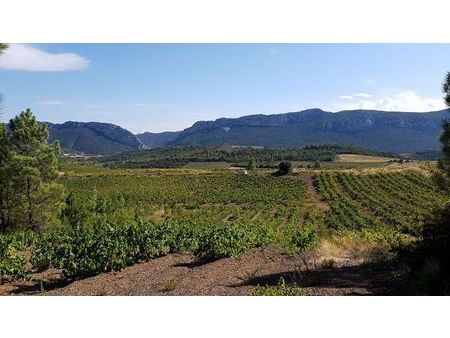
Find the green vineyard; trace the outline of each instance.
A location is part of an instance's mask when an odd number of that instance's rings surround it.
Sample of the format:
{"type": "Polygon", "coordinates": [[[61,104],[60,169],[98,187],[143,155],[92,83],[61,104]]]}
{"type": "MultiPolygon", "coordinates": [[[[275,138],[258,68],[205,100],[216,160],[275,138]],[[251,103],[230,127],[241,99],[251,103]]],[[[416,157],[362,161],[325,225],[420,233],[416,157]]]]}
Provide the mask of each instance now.
{"type": "Polygon", "coordinates": [[[330,208],[326,217],[326,226],[336,229],[373,230],[379,230],[386,234],[407,235],[415,236],[419,234],[426,219],[435,207],[439,207],[445,202],[445,198],[428,178],[418,172],[394,173],[360,174],[356,175],[343,172],[335,173],[321,173],[316,176],[316,183],[318,191],[329,204],[330,208]]]}
{"type": "Polygon", "coordinates": [[[375,242],[381,242],[390,245],[419,236],[424,224],[434,208],[444,203],[445,197],[426,176],[414,171],[361,174],[352,174],[345,171],[319,171],[307,174],[313,181],[321,202],[326,204],[326,208],[318,208],[305,180],[286,177],[275,177],[263,171],[257,171],[248,176],[241,176],[238,172],[227,170],[205,171],[183,170],[137,170],[109,169],[96,166],[71,165],[65,167],[58,180],[66,187],[68,194],[65,207],[60,218],[61,225],[50,224],[43,233],[23,232],[0,236],[0,280],[5,281],[17,278],[25,279],[34,271],[41,271],[51,268],[59,269],[68,277],[83,277],[106,271],[118,271],[132,264],[176,252],[194,254],[199,260],[212,260],[238,256],[253,248],[270,245],[279,247],[289,254],[311,249],[319,243],[320,236],[337,235],[344,231],[360,234],[375,242]]]}

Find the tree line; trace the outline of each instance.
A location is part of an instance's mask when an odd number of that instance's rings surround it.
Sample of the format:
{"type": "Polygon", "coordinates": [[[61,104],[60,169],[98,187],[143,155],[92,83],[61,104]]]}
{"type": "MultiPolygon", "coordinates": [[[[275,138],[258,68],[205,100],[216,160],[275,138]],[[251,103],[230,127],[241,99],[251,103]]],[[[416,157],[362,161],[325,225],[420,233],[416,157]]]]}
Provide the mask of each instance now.
{"type": "Polygon", "coordinates": [[[248,167],[277,167],[280,161],[309,161],[313,162],[317,160],[325,162],[335,160],[337,155],[346,153],[393,157],[395,155],[348,145],[324,144],[319,144],[315,145],[309,145],[303,148],[279,149],[244,147],[233,147],[229,146],[215,147],[175,147],[148,149],[128,152],[126,152],[97,159],[102,163],[110,167],[133,168],[174,168],[183,166],[191,162],[227,162],[237,166],[248,167]]]}

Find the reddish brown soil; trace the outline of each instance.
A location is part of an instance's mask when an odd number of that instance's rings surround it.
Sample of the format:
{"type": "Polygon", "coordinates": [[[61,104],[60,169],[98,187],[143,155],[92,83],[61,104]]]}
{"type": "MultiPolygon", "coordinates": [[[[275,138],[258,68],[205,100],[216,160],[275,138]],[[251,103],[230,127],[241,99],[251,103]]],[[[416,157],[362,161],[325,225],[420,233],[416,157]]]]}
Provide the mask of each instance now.
{"type": "Polygon", "coordinates": [[[320,263],[321,255],[297,256],[284,255],[279,249],[270,247],[251,250],[240,258],[227,258],[208,263],[200,263],[191,255],[173,254],[131,266],[120,272],[103,273],[93,277],[74,281],[65,280],[57,271],[50,271],[33,278],[42,278],[45,282],[17,282],[0,286],[0,294],[7,295],[169,295],[251,295],[254,287],[258,285],[276,285],[282,276],[288,284],[295,282],[297,286],[304,288],[307,294],[316,295],[374,295],[395,293],[401,282],[401,276],[391,267],[367,267],[352,259],[337,260],[334,267],[322,268],[320,263]]]}

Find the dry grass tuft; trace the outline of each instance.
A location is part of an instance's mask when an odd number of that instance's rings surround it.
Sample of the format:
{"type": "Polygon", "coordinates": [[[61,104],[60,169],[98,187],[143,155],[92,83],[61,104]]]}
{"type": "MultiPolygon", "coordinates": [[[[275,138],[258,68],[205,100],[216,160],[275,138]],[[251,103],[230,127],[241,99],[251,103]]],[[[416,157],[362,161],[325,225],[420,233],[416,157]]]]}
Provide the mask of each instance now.
{"type": "Polygon", "coordinates": [[[324,256],[331,257],[349,257],[357,259],[363,259],[369,256],[376,250],[380,247],[377,244],[372,242],[362,241],[361,238],[357,238],[349,236],[344,236],[337,238],[332,238],[322,239],[320,243],[319,249],[320,253],[324,256]]]}

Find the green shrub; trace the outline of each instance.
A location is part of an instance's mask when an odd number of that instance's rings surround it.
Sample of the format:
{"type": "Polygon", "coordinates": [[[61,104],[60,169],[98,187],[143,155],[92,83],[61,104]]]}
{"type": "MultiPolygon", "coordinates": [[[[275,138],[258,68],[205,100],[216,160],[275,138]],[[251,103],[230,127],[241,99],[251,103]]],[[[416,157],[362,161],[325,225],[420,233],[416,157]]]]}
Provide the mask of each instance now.
{"type": "Polygon", "coordinates": [[[169,252],[173,253],[176,252],[195,252],[198,250],[199,242],[199,237],[200,231],[195,224],[187,223],[183,223],[183,224],[167,222],[165,226],[167,233],[166,243],[169,248],[169,252]]]}
{"type": "Polygon", "coordinates": [[[255,296],[302,296],[307,295],[305,291],[298,287],[290,287],[286,286],[284,278],[280,277],[278,285],[274,287],[266,285],[266,286],[258,286],[253,290],[252,295],[255,296]]]}
{"type": "Polygon", "coordinates": [[[38,238],[38,234],[33,231],[20,231],[10,234],[0,234],[0,259],[7,257],[9,257],[13,254],[18,250],[24,250],[32,245],[36,242],[38,238]]]}
{"type": "Polygon", "coordinates": [[[8,281],[20,279],[28,279],[29,275],[29,272],[26,266],[27,259],[18,256],[17,251],[25,250],[35,242],[37,238],[37,234],[31,231],[20,231],[13,234],[4,234],[0,235],[0,284],[8,281]]]}
{"type": "Polygon", "coordinates": [[[278,171],[275,174],[275,176],[280,176],[290,174],[293,172],[293,165],[291,162],[283,161],[279,163],[278,171]]]}
{"type": "Polygon", "coordinates": [[[316,226],[312,223],[305,222],[305,223],[296,229],[292,237],[291,243],[297,251],[304,251],[310,249],[318,244],[318,237],[317,230],[316,226]]]}
{"type": "Polygon", "coordinates": [[[148,260],[169,252],[192,252],[200,258],[210,260],[238,256],[249,249],[268,244],[272,237],[267,228],[257,226],[253,227],[234,224],[225,224],[200,227],[190,223],[164,222],[156,225],[150,223],[138,222],[138,224],[123,226],[106,224],[91,226],[76,225],[57,229],[44,233],[32,252],[30,260],[34,269],[41,271],[51,267],[63,270],[64,274],[69,277],[78,277],[87,276],[107,271],[118,271],[141,260],[148,260]]]}
{"type": "Polygon", "coordinates": [[[106,197],[106,196],[97,194],[95,191],[91,196],[77,196],[71,193],[66,199],[66,205],[62,212],[61,217],[64,223],[68,225],[75,226],[79,225],[90,226],[97,224],[101,224],[108,223],[112,224],[125,223],[131,220],[131,215],[126,215],[124,208],[124,199],[119,196],[106,197]]]}
{"type": "Polygon", "coordinates": [[[213,260],[228,257],[235,257],[240,255],[249,249],[265,244],[263,229],[251,228],[240,225],[230,224],[226,224],[224,225],[213,225],[208,227],[203,230],[199,237],[199,241],[197,249],[194,252],[196,256],[208,260],[213,260]]]}
{"type": "Polygon", "coordinates": [[[0,284],[5,283],[3,282],[19,279],[26,279],[29,277],[29,273],[26,267],[27,259],[17,256],[17,250],[24,250],[33,244],[37,236],[36,234],[30,231],[20,231],[14,234],[0,235],[0,284]]]}
{"type": "Polygon", "coordinates": [[[61,269],[66,276],[73,277],[89,275],[107,271],[118,271],[140,260],[146,260],[163,254],[167,245],[168,234],[165,230],[165,225],[142,224],[130,226],[113,226],[106,224],[92,227],[75,226],[46,233],[32,254],[31,261],[34,269],[44,270],[50,267],[61,269]]]}
{"type": "Polygon", "coordinates": [[[9,257],[5,259],[0,260],[0,284],[3,284],[4,282],[19,279],[29,279],[29,273],[26,267],[26,259],[19,257],[12,256],[14,257],[9,257]]]}

